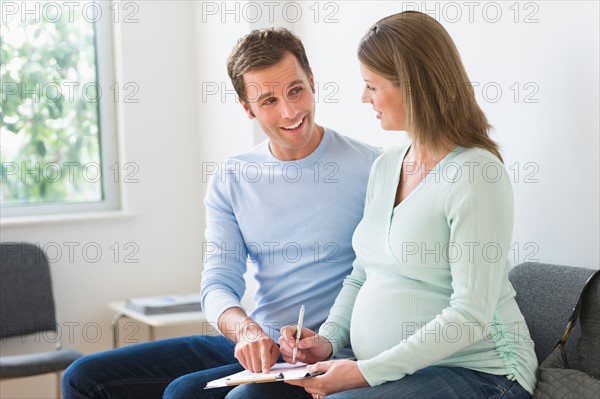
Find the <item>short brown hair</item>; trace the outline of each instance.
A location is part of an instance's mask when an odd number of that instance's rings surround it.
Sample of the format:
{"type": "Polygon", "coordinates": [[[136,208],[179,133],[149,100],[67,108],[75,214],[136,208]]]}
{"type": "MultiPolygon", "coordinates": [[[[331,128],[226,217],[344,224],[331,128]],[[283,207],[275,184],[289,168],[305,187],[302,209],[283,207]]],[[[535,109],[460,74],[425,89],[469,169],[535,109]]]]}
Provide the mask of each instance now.
{"type": "Polygon", "coordinates": [[[418,143],[435,152],[441,152],[444,141],[468,148],[477,147],[486,149],[502,160],[498,146],[487,134],[491,126],[475,99],[474,91],[461,60],[460,55],[451,37],[441,24],[429,15],[415,11],[406,11],[383,18],[373,25],[361,40],[358,49],[358,58],[365,67],[390,81],[402,90],[405,102],[406,116],[411,135],[418,143]]]}
{"type": "Polygon", "coordinates": [[[283,28],[270,28],[266,29],[254,30],[239,40],[227,59],[227,71],[238,96],[244,101],[248,101],[247,94],[243,79],[243,74],[250,71],[262,69],[272,66],[281,61],[287,52],[291,53],[295,56],[303,70],[310,76],[311,72],[309,63],[301,40],[293,33],[287,29],[283,28]]]}

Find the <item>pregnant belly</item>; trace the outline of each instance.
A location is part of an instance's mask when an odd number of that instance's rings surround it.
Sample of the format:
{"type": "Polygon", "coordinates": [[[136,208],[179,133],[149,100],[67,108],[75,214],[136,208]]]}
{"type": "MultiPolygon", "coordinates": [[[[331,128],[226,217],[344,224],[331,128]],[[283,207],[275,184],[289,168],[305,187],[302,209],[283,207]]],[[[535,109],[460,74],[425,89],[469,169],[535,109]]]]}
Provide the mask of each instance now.
{"type": "Polygon", "coordinates": [[[369,359],[398,344],[413,334],[448,306],[449,295],[429,290],[418,281],[407,279],[373,282],[373,278],[367,280],[357,295],[353,311],[351,325],[351,341],[353,350],[357,359],[369,359]]]}

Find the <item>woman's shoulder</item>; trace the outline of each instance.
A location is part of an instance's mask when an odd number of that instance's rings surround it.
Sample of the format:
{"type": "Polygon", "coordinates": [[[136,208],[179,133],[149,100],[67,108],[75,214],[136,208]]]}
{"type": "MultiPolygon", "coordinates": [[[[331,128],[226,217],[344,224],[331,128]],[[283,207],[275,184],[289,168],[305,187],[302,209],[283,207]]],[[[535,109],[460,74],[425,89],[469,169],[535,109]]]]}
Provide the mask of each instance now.
{"type": "Polygon", "coordinates": [[[402,145],[397,145],[384,150],[384,152],[377,158],[376,163],[385,164],[390,162],[397,163],[402,156],[405,152],[409,144],[402,145]]]}
{"type": "Polygon", "coordinates": [[[468,148],[460,147],[451,161],[444,165],[445,169],[443,175],[452,186],[453,191],[464,189],[470,191],[479,189],[487,191],[491,191],[500,190],[507,193],[511,192],[510,178],[503,162],[494,153],[482,148],[468,148]]]}
{"type": "Polygon", "coordinates": [[[484,165],[488,163],[502,164],[502,161],[498,157],[488,150],[478,147],[467,148],[463,147],[459,147],[456,157],[454,158],[454,162],[465,164],[474,164],[478,165],[483,163],[484,165]]]}
{"type": "Polygon", "coordinates": [[[389,171],[393,172],[397,167],[408,145],[398,145],[387,149],[380,155],[376,158],[372,166],[371,171],[371,178],[376,176],[387,175],[386,171],[387,172],[389,171]]]}

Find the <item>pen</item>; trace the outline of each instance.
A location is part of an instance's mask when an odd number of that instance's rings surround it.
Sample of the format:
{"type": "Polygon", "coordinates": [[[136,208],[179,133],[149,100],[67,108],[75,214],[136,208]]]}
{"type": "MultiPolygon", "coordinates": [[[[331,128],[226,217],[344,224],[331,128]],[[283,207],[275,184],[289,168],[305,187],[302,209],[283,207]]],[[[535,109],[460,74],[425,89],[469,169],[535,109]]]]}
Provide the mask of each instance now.
{"type": "Polygon", "coordinates": [[[297,327],[296,342],[296,344],[293,350],[292,363],[295,363],[297,354],[299,340],[300,340],[303,321],[305,307],[302,305],[300,309],[297,327]]]}

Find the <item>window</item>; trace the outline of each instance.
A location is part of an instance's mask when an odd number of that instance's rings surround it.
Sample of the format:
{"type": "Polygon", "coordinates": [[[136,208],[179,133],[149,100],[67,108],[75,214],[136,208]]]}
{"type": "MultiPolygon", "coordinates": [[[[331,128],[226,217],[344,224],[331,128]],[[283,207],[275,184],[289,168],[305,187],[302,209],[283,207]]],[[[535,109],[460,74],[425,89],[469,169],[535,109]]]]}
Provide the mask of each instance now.
{"type": "Polygon", "coordinates": [[[113,78],[111,2],[82,1],[48,2],[2,1],[2,34],[0,54],[1,99],[0,150],[1,199],[2,217],[112,210],[119,209],[119,194],[115,110],[120,88],[113,78]]]}

